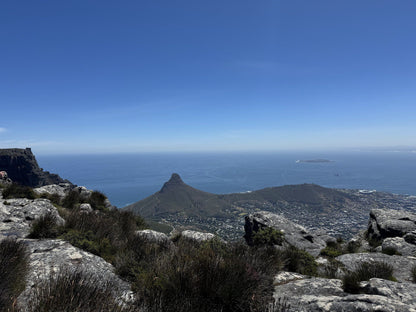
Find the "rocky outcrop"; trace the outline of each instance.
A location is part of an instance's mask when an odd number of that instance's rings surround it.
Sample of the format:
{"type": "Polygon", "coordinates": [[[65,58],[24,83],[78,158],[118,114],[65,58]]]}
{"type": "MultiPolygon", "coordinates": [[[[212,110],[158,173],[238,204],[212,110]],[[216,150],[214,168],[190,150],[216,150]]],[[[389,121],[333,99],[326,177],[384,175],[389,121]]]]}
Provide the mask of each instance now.
{"type": "Polygon", "coordinates": [[[34,188],[33,190],[36,194],[40,195],[44,194],[51,195],[56,195],[60,197],[61,199],[65,197],[73,187],[73,185],[69,183],[60,183],[59,185],[55,184],[46,185],[38,188],[34,188]]]}
{"type": "Polygon", "coordinates": [[[416,256],[416,245],[413,243],[409,243],[402,237],[391,237],[393,238],[388,238],[384,239],[381,246],[382,248],[382,252],[385,253],[396,253],[405,256],[416,256]]]}
{"type": "Polygon", "coordinates": [[[3,185],[8,185],[12,184],[12,180],[8,177],[8,175],[6,171],[0,171],[0,184],[3,185]]]}
{"type": "Polygon", "coordinates": [[[336,279],[314,278],[303,276],[299,274],[290,274],[284,272],[277,275],[274,282],[275,288],[274,295],[275,299],[285,302],[289,307],[286,311],[290,311],[321,312],[325,311],[332,312],[363,312],[378,311],[389,312],[393,311],[400,312],[416,312],[416,299],[414,295],[416,291],[416,284],[406,283],[400,283],[374,278],[360,284],[363,293],[357,294],[349,294],[343,291],[341,285],[341,280],[336,279]]]}
{"type": "Polygon", "coordinates": [[[22,307],[22,312],[29,301],[32,293],[32,288],[41,281],[49,278],[52,273],[57,272],[62,269],[73,271],[77,271],[81,270],[101,281],[105,281],[111,284],[114,290],[114,294],[121,302],[132,300],[133,296],[128,283],[120,279],[114,272],[113,266],[101,258],[77,248],[66,242],[58,239],[49,239],[39,240],[26,238],[29,233],[32,222],[39,217],[48,213],[54,215],[58,223],[64,224],[64,220],[60,217],[56,208],[48,199],[37,199],[33,200],[25,199],[10,199],[4,200],[0,195],[0,240],[10,236],[18,239],[26,244],[30,253],[29,268],[26,288],[21,294],[18,299],[19,306],[22,307]]]}
{"type": "Polygon", "coordinates": [[[383,240],[389,237],[402,237],[411,232],[416,230],[416,214],[401,210],[378,209],[374,209],[370,211],[370,218],[367,233],[369,238],[375,240],[383,240]]]}
{"type": "Polygon", "coordinates": [[[110,283],[113,287],[114,295],[121,301],[129,301],[133,299],[133,294],[130,290],[130,285],[126,282],[120,279],[114,272],[113,266],[101,258],[77,248],[66,242],[61,240],[49,240],[24,240],[27,245],[30,252],[29,269],[29,273],[27,279],[26,289],[21,294],[18,299],[19,305],[24,308],[30,300],[32,294],[32,290],[40,281],[48,279],[51,275],[61,270],[72,271],[82,271],[93,277],[97,280],[110,283]]]}
{"type": "Polygon", "coordinates": [[[7,172],[8,176],[13,182],[32,187],[38,187],[51,184],[70,183],[69,181],[63,179],[56,174],[53,174],[40,168],[30,148],[22,149],[13,148],[15,149],[0,149],[0,171],[4,171],[7,172]]]}
{"type": "Polygon", "coordinates": [[[54,216],[58,223],[63,224],[64,220],[59,215],[54,205],[48,199],[39,199],[31,200],[23,198],[21,199],[11,199],[5,200],[0,197],[0,240],[4,237],[9,237],[24,238],[29,234],[30,226],[33,221],[43,215],[47,214],[51,214],[54,216]]]}
{"type": "Polygon", "coordinates": [[[344,265],[346,269],[350,271],[354,271],[360,263],[367,262],[371,263],[376,262],[383,262],[388,264],[393,267],[393,276],[400,282],[409,282],[412,280],[411,275],[411,271],[414,266],[416,266],[416,257],[409,257],[394,255],[390,256],[382,253],[354,253],[352,254],[345,254],[337,257],[336,260],[340,261],[344,265]]]}
{"type": "MultiPolygon", "coordinates": [[[[317,257],[322,249],[326,247],[326,242],[320,236],[310,232],[305,228],[287,219],[280,215],[274,214],[266,211],[262,211],[246,217],[245,220],[245,235],[244,237],[249,245],[252,244],[252,239],[255,232],[264,227],[271,227],[284,233],[284,240],[290,245],[292,245],[300,249],[305,250],[313,256],[317,257]]],[[[328,236],[324,236],[325,240],[329,240],[328,236]]]]}

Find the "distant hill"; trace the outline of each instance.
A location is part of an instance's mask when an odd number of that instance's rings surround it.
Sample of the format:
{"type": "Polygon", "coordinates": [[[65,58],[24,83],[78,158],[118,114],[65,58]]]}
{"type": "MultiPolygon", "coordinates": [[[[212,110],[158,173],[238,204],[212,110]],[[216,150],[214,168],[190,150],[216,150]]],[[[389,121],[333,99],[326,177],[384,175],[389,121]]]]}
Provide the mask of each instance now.
{"type": "MultiPolygon", "coordinates": [[[[264,204],[266,203],[271,206],[281,205],[282,203],[286,205],[299,205],[308,206],[310,210],[320,213],[337,206],[343,206],[352,198],[347,193],[313,184],[289,185],[275,187],[271,187],[260,190],[247,193],[238,193],[222,195],[214,194],[198,190],[184,183],[179,175],[174,173],[168,182],[165,183],[160,191],[146,198],[124,208],[149,219],[156,220],[172,216],[206,218],[214,217],[219,218],[225,218],[234,217],[240,207],[249,205],[264,209],[264,204]]],[[[246,211],[240,209],[240,213],[246,211]]]]}
{"type": "Polygon", "coordinates": [[[169,181],[164,184],[160,191],[142,200],[128,206],[123,209],[132,211],[146,218],[157,219],[172,215],[179,215],[185,217],[215,217],[225,216],[224,208],[232,206],[228,202],[217,195],[196,189],[184,183],[179,175],[174,173],[171,177],[169,181]]]}
{"type": "Polygon", "coordinates": [[[149,220],[171,225],[177,228],[188,228],[212,232],[226,239],[239,239],[243,236],[244,216],[262,210],[280,214],[295,222],[303,225],[312,230],[324,230],[334,236],[350,237],[366,226],[370,209],[411,209],[416,210],[416,201],[413,197],[380,192],[364,193],[359,190],[332,189],[313,184],[288,185],[276,187],[272,187],[250,192],[219,195],[198,190],[184,183],[178,174],[173,174],[170,180],[164,184],[160,191],[144,199],[124,208],[142,216],[149,220]]]}

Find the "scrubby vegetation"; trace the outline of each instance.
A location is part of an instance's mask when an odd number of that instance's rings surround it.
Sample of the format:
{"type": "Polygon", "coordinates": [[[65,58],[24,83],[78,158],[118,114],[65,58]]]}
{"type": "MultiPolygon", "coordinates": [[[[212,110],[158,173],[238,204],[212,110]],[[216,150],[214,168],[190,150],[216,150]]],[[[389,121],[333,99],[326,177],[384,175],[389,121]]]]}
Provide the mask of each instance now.
{"type": "Polygon", "coordinates": [[[317,275],[317,270],[318,266],[315,260],[315,258],[305,251],[297,248],[292,245],[284,250],[283,255],[285,262],[285,269],[291,272],[296,272],[304,275],[315,276],[317,275]]]}
{"type": "Polygon", "coordinates": [[[382,253],[389,255],[403,255],[399,252],[398,252],[396,248],[392,247],[387,247],[382,249],[382,253]]]}
{"type": "Polygon", "coordinates": [[[382,262],[362,262],[357,266],[355,270],[344,275],[342,282],[342,287],[345,292],[354,293],[359,293],[360,289],[360,282],[368,280],[372,278],[380,278],[395,281],[395,279],[393,276],[393,267],[389,264],[382,262]]]}
{"type": "Polygon", "coordinates": [[[61,230],[60,238],[66,240],[75,246],[102,257],[109,262],[113,263],[117,253],[127,248],[129,242],[133,239],[135,231],[146,227],[144,220],[141,217],[135,216],[130,212],[122,211],[100,211],[97,213],[85,213],[75,210],[68,213],[65,217],[66,221],[65,225],[61,230]]]}
{"type": "Polygon", "coordinates": [[[416,283],[416,265],[412,267],[411,272],[412,281],[415,283],[416,283]]]}
{"type": "Polygon", "coordinates": [[[56,238],[58,235],[59,231],[58,229],[56,216],[52,213],[48,213],[42,216],[41,216],[32,223],[32,225],[28,238],[37,239],[52,238],[56,238]]]}
{"type": "Polygon", "coordinates": [[[23,198],[34,199],[36,198],[36,194],[34,193],[33,189],[27,186],[24,186],[14,183],[7,186],[2,190],[2,194],[3,198],[7,199],[14,198],[23,198]]]}
{"type": "Polygon", "coordinates": [[[278,245],[282,245],[284,238],[284,233],[271,227],[263,227],[265,228],[260,228],[259,231],[255,232],[253,235],[253,245],[258,246],[262,246],[267,245],[271,246],[278,245]]]}
{"type": "Polygon", "coordinates": [[[73,272],[62,269],[55,275],[51,276],[49,280],[44,281],[38,285],[33,291],[32,301],[28,304],[30,312],[48,312],[52,311],[69,312],[111,312],[132,311],[132,309],[123,309],[117,302],[112,292],[112,286],[109,282],[101,280],[93,275],[80,270],[73,272]]]}
{"type": "Polygon", "coordinates": [[[134,241],[136,248],[131,249],[118,266],[118,272],[130,280],[140,299],[139,306],[149,311],[183,312],[188,311],[230,311],[267,311],[267,307],[272,298],[272,275],[284,266],[281,254],[271,247],[251,248],[243,244],[226,244],[216,239],[199,244],[181,239],[172,247],[149,244],[139,240],[134,241]]]}
{"type": "Polygon", "coordinates": [[[0,311],[13,311],[15,303],[15,300],[25,286],[25,278],[28,267],[28,253],[26,247],[23,242],[19,242],[13,239],[3,239],[0,243],[0,311]]]}

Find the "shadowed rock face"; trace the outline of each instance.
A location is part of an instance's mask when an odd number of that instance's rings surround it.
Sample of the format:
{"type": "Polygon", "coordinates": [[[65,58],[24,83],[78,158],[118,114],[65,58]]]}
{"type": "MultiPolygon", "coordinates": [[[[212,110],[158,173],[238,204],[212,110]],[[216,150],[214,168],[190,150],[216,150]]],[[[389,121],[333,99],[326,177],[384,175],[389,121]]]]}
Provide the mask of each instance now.
{"type": "Polygon", "coordinates": [[[416,230],[416,214],[410,212],[385,209],[373,209],[370,213],[370,218],[368,228],[368,236],[373,239],[379,240],[383,240],[389,237],[403,237],[409,233],[416,230]]]}
{"type": "Polygon", "coordinates": [[[13,182],[32,187],[38,187],[51,184],[68,183],[70,182],[63,179],[56,174],[52,174],[40,168],[30,148],[24,149],[0,149],[0,171],[4,171],[7,172],[8,176],[13,182]]]}

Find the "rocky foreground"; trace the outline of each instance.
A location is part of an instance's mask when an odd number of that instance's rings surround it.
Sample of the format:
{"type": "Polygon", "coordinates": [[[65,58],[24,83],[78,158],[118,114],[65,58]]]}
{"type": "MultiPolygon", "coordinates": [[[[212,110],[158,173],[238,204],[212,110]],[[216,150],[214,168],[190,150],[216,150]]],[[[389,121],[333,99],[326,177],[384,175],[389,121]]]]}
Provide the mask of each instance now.
{"type": "MultiPolygon", "coordinates": [[[[347,253],[336,257],[332,260],[332,265],[336,264],[337,268],[333,279],[305,276],[298,273],[282,272],[275,276],[275,287],[274,296],[276,300],[286,300],[289,306],[288,311],[416,311],[416,293],[415,274],[411,272],[416,266],[416,214],[401,211],[376,209],[371,211],[368,229],[348,242],[343,244],[355,247],[355,253],[347,253]],[[341,278],[346,272],[355,270],[360,263],[385,263],[393,267],[393,275],[396,281],[374,278],[360,282],[358,294],[352,294],[343,290],[341,278]],[[369,240],[374,245],[378,247],[370,247],[369,240]]],[[[250,239],[253,229],[258,229],[262,227],[271,227],[284,231],[287,242],[307,251],[315,256],[322,269],[328,268],[331,264],[327,258],[319,256],[319,248],[334,242],[333,238],[322,233],[310,233],[304,228],[280,216],[266,212],[260,212],[246,218],[246,239],[250,239]]]]}
{"type": "MultiPolygon", "coordinates": [[[[294,246],[309,253],[314,258],[318,273],[310,276],[293,272],[281,271],[274,278],[274,288],[273,297],[279,304],[273,311],[416,311],[416,273],[412,273],[416,267],[416,214],[402,211],[383,209],[373,209],[370,214],[368,227],[348,242],[342,242],[321,231],[311,231],[279,215],[264,211],[247,216],[245,220],[245,238],[248,245],[253,244],[253,239],[256,233],[267,228],[273,228],[283,234],[283,242],[276,244],[275,248],[285,248],[294,246]],[[358,288],[353,292],[346,290],[343,284],[343,277],[356,269],[362,263],[384,263],[392,267],[394,280],[378,278],[360,281],[358,288]]],[[[0,195],[0,240],[12,237],[24,242],[30,251],[30,267],[25,289],[18,298],[18,306],[25,311],[34,287],[55,272],[63,268],[71,270],[83,269],[100,280],[110,282],[114,293],[121,305],[135,299],[129,283],[117,275],[113,266],[102,258],[80,249],[61,239],[27,239],[33,221],[46,214],[54,215],[59,224],[65,222],[49,199],[40,198],[34,199],[4,199],[0,195]]],[[[166,246],[172,243],[173,238],[151,230],[142,230],[135,234],[154,243],[166,246]]],[[[35,193],[64,196],[74,187],[62,184],[35,189],[35,193]]],[[[183,238],[201,242],[215,238],[213,234],[190,231],[184,231],[180,234],[183,238]]],[[[78,187],[76,191],[87,196],[91,191],[78,187]]],[[[85,213],[94,213],[88,206],[84,204],[85,213]]],[[[111,205],[107,203],[109,210],[111,205]]]]}

